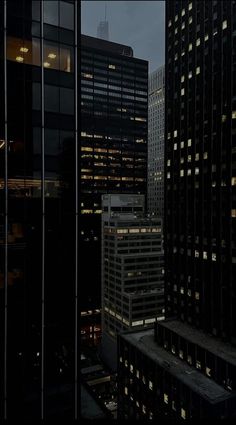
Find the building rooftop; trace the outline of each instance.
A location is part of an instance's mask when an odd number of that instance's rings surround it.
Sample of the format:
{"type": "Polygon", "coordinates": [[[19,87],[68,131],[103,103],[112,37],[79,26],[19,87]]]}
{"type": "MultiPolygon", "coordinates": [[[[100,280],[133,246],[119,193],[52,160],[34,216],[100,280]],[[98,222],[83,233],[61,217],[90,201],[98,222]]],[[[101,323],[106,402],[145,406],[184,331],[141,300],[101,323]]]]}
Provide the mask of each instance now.
{"type": "Polygon", "coordinates": [[[107,419],[108,415],[106,415],[105,411],[101,408],[94,398],[91,395],[82,383],[81,388],[81,415],[83,419],[107,419]]]}
{"type": "Polygon", "coordinates": [[[122,338],[130,343],[160,366],[166,370],[177,379],[193,390],[195,392],[199,394],[208,402],[212,404],[218,403],[236,396],[235,392],[229,392],[209,378],[179,359],[166,351],[162,347],[158,346],[154,339],[154,330],[152,329],[135,332],[126,332],[122,334],[122,338]]]}
{"type": "Polygon", "coordinates": [[[81,35],[81,46],[100,50],[105,51],[116,54],[121,55],[132,57],[133,57],[133,49],[129,46],[113,42],[98,38],[85,35],[81,35]]]}
{"type": "Polygon", "coordinates": [[[187,324],[180,321],[176,320],[169,319],[162,322],[162,326],[171,330],[191,342],[211,352],[216,356],[221,358],[226,361],[236,366],[236,347],[234,347],[230,344],[226,343],[215,337],[209,334],[204,333],[204,332],[193,327],[187,324]]]}

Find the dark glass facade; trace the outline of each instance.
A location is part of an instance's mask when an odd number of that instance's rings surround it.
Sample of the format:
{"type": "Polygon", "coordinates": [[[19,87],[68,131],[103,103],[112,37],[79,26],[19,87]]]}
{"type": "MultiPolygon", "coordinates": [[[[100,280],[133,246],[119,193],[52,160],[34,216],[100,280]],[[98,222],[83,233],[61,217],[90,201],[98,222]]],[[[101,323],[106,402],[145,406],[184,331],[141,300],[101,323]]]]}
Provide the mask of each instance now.
{"type": "Polygon", "coordinates": [[[133,53],[130,47],[82,35],[81,44],[82,53],[81,58],[81,187],[80,207],[81,211],[81,235],[82,259],[81,263],[84,279],[82,283],[83,291],[81,305],[83,310],[100,308],[101,302],[101,195],[105,193],[127,193],[146,194],[147,152],[147,110],[148,62],[133,57],[133,53]],[[94,266],[89,268],[88,263],[92,257],[94,266]]]}
{"type": "Polygon", "coordinates": [[[77,47],[79,15],[79,3],[75,1],[39,1],[13,0],[0,3],[0,34],[1,38],[0,67],[0,292],[0,419],[29,419],[76,418],[78,406],[77,399],[77,310],[78,183],[76,179],[78,167],[77,107],[79,93],[77,77],[77,47]]]}

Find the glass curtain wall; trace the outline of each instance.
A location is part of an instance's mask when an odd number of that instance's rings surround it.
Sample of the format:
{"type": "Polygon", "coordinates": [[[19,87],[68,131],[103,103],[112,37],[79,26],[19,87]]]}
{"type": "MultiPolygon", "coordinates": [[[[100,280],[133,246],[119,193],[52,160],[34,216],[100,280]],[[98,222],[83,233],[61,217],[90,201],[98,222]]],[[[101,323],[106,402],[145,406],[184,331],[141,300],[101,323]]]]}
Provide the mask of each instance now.
{"type": "Polygon", "coordinates": [[[0,54],[0,90],[1,94],[0,127],[0,343],[0,398],[0,418],[15,419],[23,418],[27,419],[76,418],[77,414],[77,236],[77,134],[77,40],[79,16],[79,1],[40,1],[14,0],[1,2],[0,9],[0,34],[2,39],[0,54]]]}

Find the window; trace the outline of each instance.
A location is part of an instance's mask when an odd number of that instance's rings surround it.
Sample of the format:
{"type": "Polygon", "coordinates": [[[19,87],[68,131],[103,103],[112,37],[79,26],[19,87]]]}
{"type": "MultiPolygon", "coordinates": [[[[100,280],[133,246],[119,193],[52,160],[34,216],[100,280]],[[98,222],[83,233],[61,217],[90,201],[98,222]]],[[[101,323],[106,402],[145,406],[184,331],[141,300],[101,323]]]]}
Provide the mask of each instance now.
{"type": "Polygon", "coordinates": [[[59,87],[55,86],[45,85],[44,91],[45,95],[45,111],[52,112],[59,112],[59,87]]]}
{"type": "Polygon", "coordinates": [[[224,20],[222,23],[222,28],[223,30],[227,28],[227,20],[224,20]]]}
{"type": "Polygon", "coordinates": [[[68,3],[64,1],[60,1],[60,27],[72,30],[74,29],[74,5],[70,3],[68,3]]]}
{"type": "Polygon", "coordinates": [[[188,49],[190,51],[192,51],[192,43],[190,43],[188,49]]]}
{"type": "Polygon", "coordinates": [[[200,39],[199,37],[196,41],[196,46],[199,46],[200,44],[200,39]]]}
{"type": "Polygon", "coordinates": [[[183,74],[181,77],[181,83],[183,83],[185,79],[185,76],[183,74]]]}
{"type": "Polygon", "coordinates": [[[181,95],[182,97],[185,93],[185,89],[183,87],[181,90],[181,95]]]}
{"type": "Polygon", "coordinates": [[[181,409],[181,417],[184,419],[186,419],[186,410],[182,408],[181,409]]]}
{"type": "Polygon", "coordinates": [[[190,2],[188,7],[189,11],[192,10],[192,2],[190,2]]]}
{"type": "Polygon", "coordinates": [[[58,26],[58,11],[59,13],[58,6],[58,1],[51,1],[45,0],[44,3],[44,23],[56,26],[58,26]]]}
{"type": "Polygon", "coordinates": [[[9,60],[32,65],[40,66],[40,41],[34,37],[32,40],[23,40],[19,38],[13,37],[7,37],[7,59],[9,60]]]}
{"type": "Polygon", "coordinates": [[[196,75],[200,74],[200,67],[199,65],[196,69],[196,75]]]}
{"type": "Polygon", "coordinates": [[[60,111],[61,113],[73,115],[74,113],[74,90],[72,89],[60,87],[60,111]]]}
{"type": "Polygon", "coordinates": [[[192,139],[188,139],[188,147],[191,147],[192,143],[192,139]]]}
{"type": "Polygon", "coordinates": [[[163,398],[164,399],[164,403],[168,404],[168,396],[165,392],[163,398]]]}

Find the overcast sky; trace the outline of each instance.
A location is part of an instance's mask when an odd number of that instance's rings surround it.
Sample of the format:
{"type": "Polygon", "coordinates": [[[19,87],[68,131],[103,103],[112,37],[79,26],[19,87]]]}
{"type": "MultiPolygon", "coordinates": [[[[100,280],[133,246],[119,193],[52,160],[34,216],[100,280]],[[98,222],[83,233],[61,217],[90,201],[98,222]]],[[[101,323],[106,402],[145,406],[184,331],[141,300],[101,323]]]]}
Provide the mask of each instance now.
{"type": "Polygon", "coordinates": [[[105,12],[105,2],[107,5],[107,18],[109,22],[109,31],[110,41],[128,45],[133,48],[135,57],[149,61],[149,71],[152,72],[160,66],[164,64],[165,57],[165,42],[164,29],[165,7],[164,1],[160,0],[149,1],[145,0],[134,0],[122,1],[110,0],[106,1],[102,0],[84,0],[81,2],[82,6],[81,16],[82,26],[82,33],[88,35],[97,37],[97,27],[100,21],[104,20],[105,12]]]}

